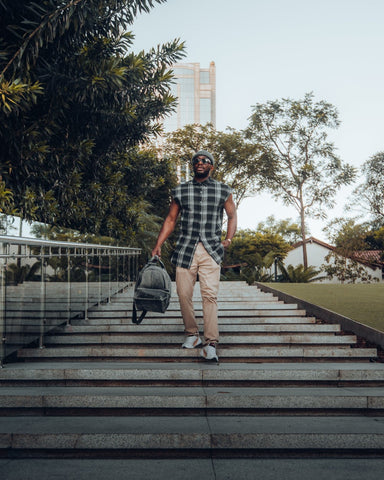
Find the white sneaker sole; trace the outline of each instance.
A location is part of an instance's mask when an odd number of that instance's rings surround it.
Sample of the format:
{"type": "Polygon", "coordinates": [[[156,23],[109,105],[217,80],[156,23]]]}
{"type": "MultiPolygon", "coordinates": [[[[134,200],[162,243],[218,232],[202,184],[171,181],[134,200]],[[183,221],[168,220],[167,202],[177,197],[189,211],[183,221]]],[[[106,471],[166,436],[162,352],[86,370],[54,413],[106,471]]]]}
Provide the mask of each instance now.
{"type": "Polygon", "coordinates": [[[213,361],[219,362],[218,356],[216,355],[209,357],[208,357],[206,352],[203,348],[200,353],[200,356],[206,360],[209,361],[215,360],[213,361]]]}
{"type": "Polygon", "coordinates": [[[187,345],[184,343],[182,344],[182,348],[191,349],[192,349],[196,348],[202,344],[202,340],[199,338],[191,345],[187,345]]]}

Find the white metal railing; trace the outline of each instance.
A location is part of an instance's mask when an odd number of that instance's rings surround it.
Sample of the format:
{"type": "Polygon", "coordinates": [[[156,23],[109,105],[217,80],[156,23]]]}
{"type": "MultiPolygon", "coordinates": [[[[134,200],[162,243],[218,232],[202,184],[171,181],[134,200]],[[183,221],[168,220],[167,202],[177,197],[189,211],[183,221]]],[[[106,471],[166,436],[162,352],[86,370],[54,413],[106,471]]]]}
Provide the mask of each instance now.
{"type": "Polygon", "coordinates": [[[65,323],[69,325],[74,318],[88,319],[89,308],[103,302],[109,302],[113,295],[136,281],[140,249],[134,248],[70,242],[63,242],[7,236],[0,236],[0,367],[24,345],[34,343],[43,349],[45,334],[59,325],[65,323]]]}

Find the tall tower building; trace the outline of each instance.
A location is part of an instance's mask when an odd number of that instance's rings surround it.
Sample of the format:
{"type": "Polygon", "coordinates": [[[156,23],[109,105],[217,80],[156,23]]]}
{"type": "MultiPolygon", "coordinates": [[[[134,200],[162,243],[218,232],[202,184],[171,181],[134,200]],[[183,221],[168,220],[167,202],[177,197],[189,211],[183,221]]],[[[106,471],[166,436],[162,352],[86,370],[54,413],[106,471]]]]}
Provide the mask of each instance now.
{"type": "Polygon", "coordinates": [[[208,68],[200,68],[200,63],[194,63],[176,64],[172,66],[175,75],[172,93],[178,100],[177,110],[171,116],[166,118],[164,122],[164,132],[170,132],[176,130],[190,124],[199,124],[204,125],[209,122],[216,126],[216,71],[215,64],[212,60],[208,68]]]}

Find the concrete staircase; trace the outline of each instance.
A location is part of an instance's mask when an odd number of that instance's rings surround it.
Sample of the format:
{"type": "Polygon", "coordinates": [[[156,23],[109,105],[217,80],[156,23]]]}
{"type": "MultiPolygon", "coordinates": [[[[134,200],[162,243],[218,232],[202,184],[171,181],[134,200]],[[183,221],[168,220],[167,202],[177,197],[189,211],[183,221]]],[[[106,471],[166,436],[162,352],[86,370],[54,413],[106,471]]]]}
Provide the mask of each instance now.
{"type": "MultiPolygon", "coordinates": [[[[166,315],[149,314],[140,326],[131,324],[132,289],[117,295],[110,303],[91,310],[87,321],[78,320],[69,327],[57,328],[46,340],[45,349],[25,348],[18,352],[19,362],[7,365],[0,372],[0,456],[7,458],[184,458],[274,458],[323,456],[330,457],[384,457],[384,364],[377,361],[377,349],[359,347],[355,336],[342,333],[339,326],[321,323],[298,309],[243,283],[222,282],[220,294],[220,325],[219,364],[206,362],[199,357],[199,350],[180,349],[184,336],[177,300],[173,298],[166,315]]],[[[199,294],[196,290],[196,308],[198,317],[202,317],[199,294]]]]}

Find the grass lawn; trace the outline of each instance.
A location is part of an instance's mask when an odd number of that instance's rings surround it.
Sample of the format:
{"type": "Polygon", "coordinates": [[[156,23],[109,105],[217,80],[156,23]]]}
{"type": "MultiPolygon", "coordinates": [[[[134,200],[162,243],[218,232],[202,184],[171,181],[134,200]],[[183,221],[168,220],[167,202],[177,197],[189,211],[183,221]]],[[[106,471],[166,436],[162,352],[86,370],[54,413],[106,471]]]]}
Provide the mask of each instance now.
{"type": "Polygon", "coordinates": [[[269,283],[266,285],[309,302],[323,307],[381,331],[384,331],[384,283],[380,284],[320,284],[310,283],[306,284],[298,283],[269,283]]]}

